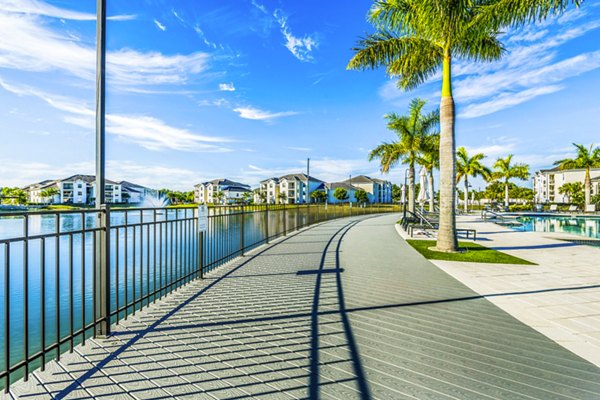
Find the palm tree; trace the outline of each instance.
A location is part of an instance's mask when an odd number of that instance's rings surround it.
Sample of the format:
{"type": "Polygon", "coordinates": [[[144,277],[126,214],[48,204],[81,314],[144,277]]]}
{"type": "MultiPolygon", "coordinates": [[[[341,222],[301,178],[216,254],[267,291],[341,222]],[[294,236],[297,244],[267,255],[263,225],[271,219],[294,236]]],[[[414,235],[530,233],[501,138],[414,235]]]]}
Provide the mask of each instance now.
{"type": "Polygon", "coordinates": [[[439,115],[437,111],[432,112],[425,115],[421,113],[427,101],[419,99],[413,99],[410,104],[409,109],[409,114],[405,116],[400,116],[395,113],[388,114],[384,117],[388,120],[388,129],[393,130],[398,135],[398,141],[390,143],[384,142],[371,151],[369,155],[369,161],[376,159],[380,159],[380,168],[382,173],[388,173],[390,169],[399,163],[408,164],[409,167],[408,172],[409,188],[408,193],[408,210],[414,213],[415,203],[415,165],[418,161],[420,154],[424,148],[426,138],[435,128],[439,122],[439,115]]]}
{"type": "Polygon", "coordinates": [[[217,201],[218,204],[220,204],[222,203],[225,196],[225,193],[222,191],[218,191],[214,193],[214,196],[217,201]]]}
{"type": "Polygon", "coordinates": [[[543,19],[550,13],[560,13],[571,3],[578,5],[584,0],[558,0],[546,1],[524,0],[478,0],[456,1],[424,0],[376,0],[369,14],[369,21],[376,27],[376,32],[362,39],[355,49],[356,53],[349,63],[347,69],[371,69],[385,67],[388,75],[399,78],[398,85],[402,90],[409,90],[418,86],[434,75],[442,67],[442,85],[440,111],[440,219],[436,248],[441,251],[458,251],[455,220],[455,110],[452,92],[452,77],[451,68],[454,57],[472,61],[491,61],[499,59],[505,50],[497,38],[498,32],[504,27],[543,19]]]}
{"type": "Polygon", "coordinates": [[[468,181],[469,175],[474,177],[481,176],[487,180],[491,177],[491,170],[479,162],[486,157],[483,153],[478,153],[470,157],[469,157],[465,148],[460,146],[457,151],[457,166],[456,164],[457,171],[456,182],[458,183],[462,177],[464,180],[464,207],[465,213],[468,212],[469,184],[468,181]]]}
{"type": "Polygon", "coordinates": [[[434,211],[434,178],[433,173],[434,169],[439,169],[439,133],[435,133],[425,138],[421,154],[417,162],[427,171],[428,177],[429,207],[430,212],[434,211]]]}
{"type": "Polygon", "coordinates": [[[509,203],[509,180],[515,178],[525,180],[529,178],[529,165],[520,163],[518,164],[511,164],[513,156],[513,154],[509,154],[505,159],[499,158],[498,159],[493,166],[495,170],[492,174],[492,179],[499,180],[503,180],[504,186],[505,207],[508,207],[509,203]]]}
{"type": "Polygon", "coordinates": [[[560,170],[583,168],[586,170],[584,183],[585,201],[586,207],[591,204],[591,185],[590,168],[600,167],[600,147],[593,148],[593,143],[589,148],[589,149],[580,144],[572,143],[577,149],[577,156],[573,159],[565,159],[557,161],[553,164],[558,166],[560,170]]]}

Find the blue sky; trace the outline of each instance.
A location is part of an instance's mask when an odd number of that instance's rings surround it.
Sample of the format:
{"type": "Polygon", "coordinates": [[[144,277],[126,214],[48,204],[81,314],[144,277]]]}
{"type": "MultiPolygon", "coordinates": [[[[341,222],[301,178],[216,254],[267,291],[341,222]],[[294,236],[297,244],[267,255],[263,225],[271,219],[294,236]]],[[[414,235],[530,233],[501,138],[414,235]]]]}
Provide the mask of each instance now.
{"type": "MultiPolygon", "coordinates": [[[[129,180],[154,187],[190,190],[195,183],[224,176],[254,185],[270,176],[305,170],[307,156],[311,158],[311,174],[328,181],[347,179],[348,175],[367,174],[379,178],[378,165],[367,161],[367,152],[382,141],[395,138],[385,127],[384,113],[404,113],[410,100],[417,96],[428,99],[430,109],[439,106],[439,75],[412,93],[400,92],[382,70],[364,72],[344,70],[358,37],[373,30],[364,19],[372,1],[358,0],[340,3],[309,0],[291,2],[258,0],[218,1],[151,0],[127,1],[108,0],[107,57],[107,173],[110,179],[129,180]]],[[[549,166],[557,159],[573,155],[571,143],[600,144],[600,5],[588,0],[581,9],[568,11],[566,15],[502,35],[509,52],[501,61],[489,64],[455,63],[455,94],[457,105],[457,144],[487,154],[490,166],[496,158],[514,152],[516,161],[529,163],[533,170],[549,166]]],[[[40,180],[94,172],[95,0],[0,0],[0,115],[1,121],[0,186],[26,185],[40,180]]],[[[403,166],[386,176],[395,183],[403,181],[403,166]]]]}

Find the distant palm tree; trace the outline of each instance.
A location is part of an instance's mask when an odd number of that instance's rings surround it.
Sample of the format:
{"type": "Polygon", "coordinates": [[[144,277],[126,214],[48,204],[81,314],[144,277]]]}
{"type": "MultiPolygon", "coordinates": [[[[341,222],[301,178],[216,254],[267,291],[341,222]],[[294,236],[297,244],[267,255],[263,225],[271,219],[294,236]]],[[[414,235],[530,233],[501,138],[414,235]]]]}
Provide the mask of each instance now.
{"type": "Polygon", "coordinates": [[[492,179],[504,181],[505,198],[504,201],[505,207],[509,207],[509,180],[515,178],[525,180],[529,178],[529,165],[520,163],[518,164],[511,164],[512,160],[513,154],[509,154],[505,159],[500,158],[495,162],[494,167],[495,170],[492,174],[492,179]]]}
{"type": "Polygon", "coordinates": [[[439,122],[439,115],[437,111],[432,112],[425,115],[421,113],[427,101],[419,99],[413,99],[410,104],[408,115],[402,116],[392,113],[385,116],[388,121],[388,129],[393,130],[398,135],[398,141],[394,142],[384,142],[371,151],[369,155],[369,161],[376,159],[380,159],[380,168],[382,173],[388,173],[390,169],[399,163],[408,164],[408,210],[414,213],[415,205],[415,164],[418,162],[420,154],[423,150],[425,145],[426,137],[433,132],[439,122]]]}
{"type": "Polygon", "coordinates": [[[285,193],[280,193],[277,195],[278,203],[280,204],[284,204],[287,198],[285,193]]]}
{"type": "Polygon", "coordinates": [[[479,162],[486,157],[483,153],[478,153],[470,157],[469,157],[465,148],[460,146],[457,151],[457,170],[456,183],[460,182],[460,178],[464,178],[464,208],[465,212],[468,212],[469,185],[468,180],[469,176],[475,177],[480,176],[487,180],[491,177],[491,170],[479,162]]]}
{"type": "Polygon", "coordinates": [[[214,197],[216,198],[217,202],[217,203],[221,204],[222,203],[225,196],[225,193],[222,191],[217,191],[216,193],[215,191],[214,197]]]}
{"type": "Polygon", "coordinates": [[[590,168],[600,167],[600,147],[593,148],[593,143],[589,148],[589,149],[580,144],[572,143],[577,149],[577,156],[573,159],[565,159],[557,161],[553,164],[558,166],[560,170],[583,168],[586,170],[584,183],[585,201],[585,205],[587,206],[591,204],[591,185],[590,168]]]}
{"type": "Polygon", "coordinates": [[[417,162],[427,171],[428,177],[429,209],[430,211],[434,211],[434,178],[433,173],[434,169],[439,169],[439,132],[426,137],[423,146],[421,154],[417,162]]]}
{"type": "Polygon", "coordinates": [[[497,38],[500,31],[505,27],[543,19],[551,13],[557,14],[565,10],[570,3],[578,5],[584,0],[480,0],[458,1],[422,0],[376,0],[370,11],[369,20],[376,28],[376,32],[362,39],[348,65],[347,69],[371,69],[385,67],[388,75],[399,78],[398,85],[402,90],[410,90],[425,82],[442,67],[442,84],[440,112],[441,119],[440,158],[440,219],[436,248],[441,251],[457,251],[458,247],[456,232],[455,211],[455,109],[452,91],[452,59],[460,58],[475,62],[499,60],[505,50],[497,38]]]}

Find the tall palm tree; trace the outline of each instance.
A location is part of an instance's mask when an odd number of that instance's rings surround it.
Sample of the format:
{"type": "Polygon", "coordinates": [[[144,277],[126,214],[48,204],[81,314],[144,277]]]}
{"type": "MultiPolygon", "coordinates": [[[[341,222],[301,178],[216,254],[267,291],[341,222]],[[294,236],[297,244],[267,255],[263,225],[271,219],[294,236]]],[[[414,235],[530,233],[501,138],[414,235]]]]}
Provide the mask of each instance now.
{"type": "Polygon", "coordinates": [[[584,0],[472,0],[452,1],[430,0],[376,0],[369,14],[369,21],[376,27],[376,32],[362,39],[348,65],[348,69],[374,69],[384,66],[388,75],[399,78],[398,85],[402,90],[409,90],[418,86],[434,75],[442,67],[442,86],[440,110],[441,135],[440,140],[440,221],[436,248],[441,251],[456,251],[458,247],[455,220],[455,110],[452,92],[452,59],[459,58],[471,61],[490,61],[499,59],[505,50],[496,37],[502,27],[543,19],[550,13],[560,13],[571,3],[578,5],[584,0]]]}
{"type": "Polygon", "coordinates": [[[508,207],[509,203],[509,180],[515,178],[525,180],[529,178],[529,165],[521,163],[515,164],[511,164],[513,156],[513,154],[509,154],[505,159],[498,158],[493,167],[495,170],[492,174],[492,179],[499,180],[503,180],[505,195],[505,207],[508,207]]]}
{"type": "Polygon", "coordinates": [[[414,213],[415,205],[415,166],[424,147],[426,137],[435,129],[439,122],[439,115],[437,111],[431,112],[424,115],[422,112],[427,101],[418,98],[411,101],[408,115],[400,116],[395,113],[390,113],[384,117],[388,120],[388,128],[396,133],[398,137],[398,141],[394,142],[384,142],[371,151],[369,155],[369,161],[376,159],[380,159],[380,168],[382,173],[388,173],[390,169],[399,163],[408,164],[408,178],[409,182],[408,199],[408,210],[414,213]]]}
{"type": "Polygon", "coordinates": [[[426,137],[424,143],[422,151],[420,156],[417,162],[427,171],[428,177],[429,210],[434,211],[434,178],[433,173],[434,169],[439,169],[439,132],[426,137]]]}
{"type": "Polygon", "coordinates": [[[474,177],[481,176],[487,180],[491,177],[491,170],[482,164],[480,161],[486,157],[483,153],[478,153],[470,157],[464,147],[459,147],[457,151],[457,166],[456,164],[457,171],[456,182],[458,183],[462,177],[464,180],[464,208],[465,212],[468,212],[469,185],[468,180],[470,176],[474,177]]]}
{"type": "Polygon", "coordinates": [[[593,143],[588,149],[584,145],[572,143],[577,149],[577,156],[573,159],[565,159],[557,161],[553,164],[558,166],[560,170],[579,168],[585,168],[586,171],[584,183],[585,199],[585,203],[586,207],[591,204],[591,185],[590,168],[600,167],[600,147],[593,148],[593,143]]]}

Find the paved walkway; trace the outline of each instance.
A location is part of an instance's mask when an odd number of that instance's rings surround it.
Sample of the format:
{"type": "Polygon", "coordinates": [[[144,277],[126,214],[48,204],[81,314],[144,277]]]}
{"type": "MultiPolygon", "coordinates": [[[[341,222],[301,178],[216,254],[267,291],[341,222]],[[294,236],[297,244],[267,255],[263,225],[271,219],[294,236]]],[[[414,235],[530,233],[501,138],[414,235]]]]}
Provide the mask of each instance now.
{"type": "Polygon", "coordinates": [[[577,354],[600,367],[600,247],[576,244],[563,239],[581,239],[581,237],[566,233],[530,232],[520,232],[469,216],[458,217],[460,226],[477,229],[479,242],[484,245],[536,263],[530,266],[501,264],[497,265],[440,261],[432,262],[481,295],[502,294],[498,296],[488,296],[489,300],[520,320],[577,354]]]}
{"type": "Polygon", "coordinates": [[[277,399],[299,398],[328,399],[599,399],[600,395],[600,369],[570,352],[514,318],[422,258],[393,232],[397,214],[372,218],[358,217],[328,222],[290,236],[269,247],[261,249],[219,270],[207,279],[191,283],[163,301],[119,325],[114,336],[104,341],[89,341],[85,347],[77,346],[76,352],[48,365],[45,372],[36,371],[28,382],[13,385],[13,396],[26,399],[65,398],[81,399],[99,397],[120,399],[143,398],[237,399],[246,398],[277,399]]]}

